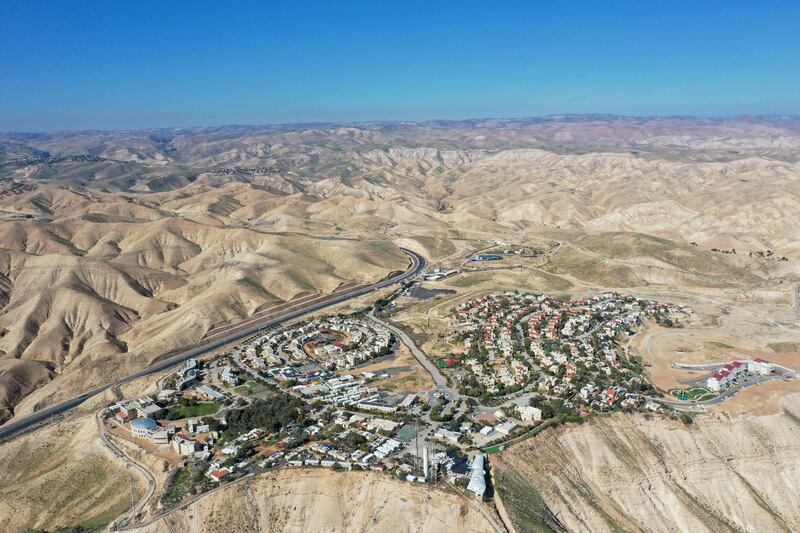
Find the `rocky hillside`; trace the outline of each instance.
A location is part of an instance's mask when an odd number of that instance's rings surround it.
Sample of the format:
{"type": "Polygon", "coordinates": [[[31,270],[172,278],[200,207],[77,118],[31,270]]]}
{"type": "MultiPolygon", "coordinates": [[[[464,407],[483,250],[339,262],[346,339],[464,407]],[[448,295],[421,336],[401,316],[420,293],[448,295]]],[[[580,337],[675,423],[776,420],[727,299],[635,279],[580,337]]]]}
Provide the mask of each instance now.
{"type": "Polygon", "coordinates": [[[548,432],[492,458],[496,486],[518,532],[551,530],[572,531],[798,531],[800,527],[800,508],[797,504],[800,483],[800,396],[794,395],[785,401],[783,413],[732,418],[722,414],[700,417],[690,426],[658,417],[650,419],[629,415],[597,418],[582,426],[563,428],[554,433],[548,432]]]}
{"type": "MultiPolygon", "coordinates": [[[[104,380],[140,369],[162,354],[197,342],[216,324],[246,318],[256,310],[307,294],[331,292],[344,285],[371,282],[406,267],[407,259],[394,244],[377,236],[370,240],[318,235],[288,234],[259,221],[256,227],[245,227],[235,221],[214,219],[214,212],[231,212],[227,205],[242,206],[233,196],[195,194],[194,205],[171,196],[162,208],[154,204],[157,198],[132,202],[118,196],[76,192],[67,188],[38,187],[32,191],[20,191],[5,197],[7,212],[16,212],[0,225],[0,423],[14,414],[26,413],[104,380]]],[[[285,202],[268,193],[242,198],[242,202],[261,215],[285,202]]]]}
{"type": "Polygon", "coordinates": [[[247,317],[256,310],[309,293],[328,293],[343,285],[374,280],[407,265],[397,243],[414,247],[432,259],[457,256],[456,250],[475,250],[492,238],[530,244],[556,239],[565,243],[548,268],[551,273],[578,278],[591,284],[618,287],[666,285],[785,290],[800,280],[800,236],[794,223],[800,216],[800,122],[792,118],[749,117],[721,120],[683,118],[657,119],[599,116],[565,116],[520,120],[177,129],[135,131],[0,135],[0,360],[0,421],[28,413],[109,378],[137,371],[167,351],[195,343],[214,325],[247,317]]]}
{"type": "Polygon", "coordinates": [[[340,473],[324,470],[303,471],[285,470],[255,478],[247,484],[238,484],[205,497],[181,511],[175,512],[149,526],[136,529],[142,533],[248,532],[257,531],[274,533],[351,532],[397,533],[404,532],[431,533],[445,531],[491,532],[495,531],[483,516],[474,508],[474,504],[459,496],[395,480],[383,474],[371,473],[340,473]]]}
{"type": "Polygon", "coordinates": [[[146,485],[142,477],[129,469],[102,444],[98,437],[96,417],[88,408],[66,420],[50,425],[0,445],[0,531],[12,533],[34,531],[51,531],[80,525],[89,530],[106,525],[130,507],[132,482],[138,495],[145,493],[146,485]]]}

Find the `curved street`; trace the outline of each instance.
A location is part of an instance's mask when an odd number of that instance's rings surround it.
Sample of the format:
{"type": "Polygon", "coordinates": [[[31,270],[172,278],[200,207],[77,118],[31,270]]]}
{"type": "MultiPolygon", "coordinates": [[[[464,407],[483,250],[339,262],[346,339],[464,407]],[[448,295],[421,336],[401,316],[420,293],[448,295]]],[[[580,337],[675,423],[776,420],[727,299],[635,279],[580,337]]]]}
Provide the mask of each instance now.
{"type": "Polygon", "coordinates": [[[402,330],[391,324],[376,317],[371,311],[368,315],[371,320],[393,332],[402,343],[406,345],[417,360],[430,375],[433,379],[437,390],[446,393],[451,400],[461,398],[456,390],[449,387],[446,379],[439,370],[416,345],[412,339],[402,330]]]}
{"type": "Polygon", "coordinates": [[[141,499],[137,502],[124,514],[120,517],[116,523],[118,525],[126,524],[136,517],[138,512],[142,509],[153,495],[156,489],[156,481],[153,475],[143,466],[132,459],[119,449],[111,440],[106,433],[102,419],[102,409],[97,412],[96,417],[99,435],[102,443],[118,458],[122,460],[128,467],[135,469],[145,477],[148,483],[148,489],[141,499]]]}
{"type": "Polygon", "coordinates": [[[369,285],[354,287],[343,292],[322,296],[305,304],[298,309],[293,309],[276,316],[272,315],[255,318],[248,318],[234,326],[226,327],[229,332],[218,340],[211,342],[205,341],[201,344],[157,362],[142,370],[128,376],[98,387],[58,404],[41,410],[20,420],[11,422],[0,428],[0,442],[14,437],[32,428],[76,407],[88,399],[113,387],[121,385],[142,377],[158,373],[183,363],[189,359],[207,354],[266,329],[331,306],[365,295],[369,293],[412,278],[424,270],[427,264],[426,260],[423,256],[405,248],[400,248],[410,260],[410,265],[407,270],[385,279],[369,285]]]}

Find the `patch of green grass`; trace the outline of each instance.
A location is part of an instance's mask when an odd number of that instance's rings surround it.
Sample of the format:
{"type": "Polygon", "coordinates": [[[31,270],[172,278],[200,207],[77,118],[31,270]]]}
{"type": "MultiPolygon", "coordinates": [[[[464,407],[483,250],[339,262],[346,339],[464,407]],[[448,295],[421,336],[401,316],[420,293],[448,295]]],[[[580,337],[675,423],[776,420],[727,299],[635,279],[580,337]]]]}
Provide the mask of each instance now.
{"type": "Polygon", "coordinates": [[[484,449],[485,454],[494,454],[504,450],[505,448],[505,444],[497,444],[499,445],[494,445],[484,449]]]}
{"type": "Polygon", "coordinates": [[[794,342],[777,342],[768,344],[769,348],[778,353],[795,352],[800,352],[800,343],[794,342]]]}
{"type": "Polygon", "coordinates": [[[719,348],[726,349],[733,349],[734,347],[728,344],[720,342],[712,341],[711,341],[706,344],[708,344],[719,348]]]}
{"type": "Polygon", "coordinates": [[[263,399],[270,397],[275,392],[267,385],[250,380],[246,383],[235,388],[234,390],[239,394],[253,398],[263,399]]]}
{"type": "Polygon", "coordinates": [[[106,509],[100,514],[82,523],[80,527],[82,527],[84,531],[99,531],[103,529],[116,518],[129,509],[128,501],[122,501],[106,509]]]}
{"type": "Polygon", "coordinates": [[[162,501],[165,503],[173,504],[178,502],[191,488],[193,479],[193,475],[190,468],[179,468],[169,481],[169,484],[162,497],[162,501]]]}
{"type": "Polygon", "coordinates": [[[693,387],[687,390],[679,389],[671,390],[669,394],[675,398],[684,401],[702,401],[713,398],[717,396],[704,387],[693,387]]]}
{"type": "Polygon", "coordinates": [[[219,402],[205,402],[187,406],[176,406],[168,409],[168,413],[172,419],[180,419],[196,417],[208,416],[216,413],[219,408],[219,402]]]}

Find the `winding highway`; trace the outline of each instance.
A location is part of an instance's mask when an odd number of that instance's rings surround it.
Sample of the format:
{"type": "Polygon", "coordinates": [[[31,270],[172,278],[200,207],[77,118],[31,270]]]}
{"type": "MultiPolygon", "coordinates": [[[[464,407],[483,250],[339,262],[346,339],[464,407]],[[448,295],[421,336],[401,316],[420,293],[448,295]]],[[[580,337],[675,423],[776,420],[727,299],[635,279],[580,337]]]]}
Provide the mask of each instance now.
{"type": "Polygon", "coordinates": [[[361,285],[305,302],[299,307],[291,307],[280,313],[248,318],[233,326],[227,326],[225,335],[214,334],[213,340],[205,339],[201,344],[165,358],[138,372],[88,391],[63,402],[41,410],[22,419],[7,424],[0,429],[0,442],[10,439],[52,418],[63,414],[79,405],[88,399],[107,390],[146,376],[158,373],[181,364],[189,359],[207,354],[264,330],[313,312],[362,296],[397,283],[401,283],[416,276],[425,269],[427,263],[424,257],[408,249],[401,248],[411,261],[408,269],[370,285],[361,285]]]}

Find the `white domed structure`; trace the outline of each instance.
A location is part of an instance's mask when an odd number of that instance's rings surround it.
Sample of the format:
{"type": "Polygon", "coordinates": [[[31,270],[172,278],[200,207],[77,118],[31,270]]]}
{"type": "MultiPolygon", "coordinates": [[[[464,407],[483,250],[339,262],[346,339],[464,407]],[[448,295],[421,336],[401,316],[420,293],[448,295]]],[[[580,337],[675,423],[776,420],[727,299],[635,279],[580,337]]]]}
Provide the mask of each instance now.
{"type": "Polygon", "coordinates": [[[145,439],[151,437],[157,426],[157,423],[153,419],[147,418],[139,418],[132,421],[131,424],[132,433],[135,438],[145,439]]]}

